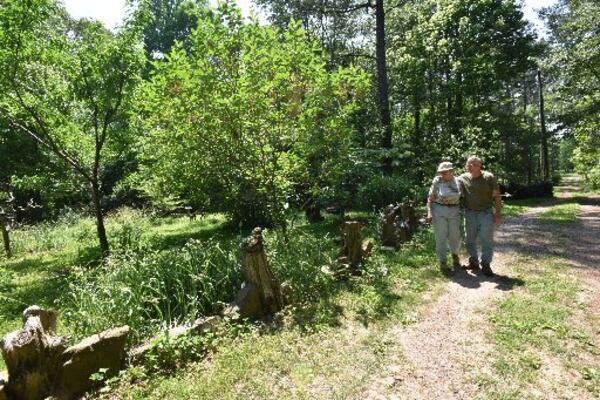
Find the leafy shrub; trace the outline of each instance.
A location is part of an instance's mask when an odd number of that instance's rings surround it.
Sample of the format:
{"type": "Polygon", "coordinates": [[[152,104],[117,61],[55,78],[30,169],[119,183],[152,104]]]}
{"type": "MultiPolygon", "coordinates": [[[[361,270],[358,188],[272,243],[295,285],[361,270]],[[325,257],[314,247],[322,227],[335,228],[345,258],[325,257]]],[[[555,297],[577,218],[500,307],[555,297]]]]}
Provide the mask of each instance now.
{"type": "Polygon", "coordinates": [[[144,361],[144,365],[152,372],[164,371],[165,372],[174,370],[190,362],[200,360],[205,353],[206,349],[215,339],[214,335],[209,332],[201,336],[191,335],[184,335],[174,338],[167,335],[161,336],[146,355],[144,361]]]}
{"type": "Polygon", "coordinates": [[[330,263],[335,256],[337,250],[333,238],[329,235],[317,236],[306,231],[302,226],[284,233],[279,230],[267,231],[265,234],[267,254],[275,274],[280,279],[289,283],[291,287],[289,297],[290,303],[297,303],[317,300],[332,289],[335,283],[330,276],[321,272],[321,267],[330,263]]]}
{"type": "Polygon", "coordinates": [[[176,199],[205,210],[224,212],[237,224],[250,228],[257,225],[280,226],[285,223],[286,205],[294,200],[294,187],[305,185],[312,194],[332,185],[344,170],[339,166],[347,161],[355,129],[351,118],[362,106],[362,99],[369,93],[370,76],[358,68],[339,68],[333,71],[327,69],[323,52],[307,36],[299,23],[293,22],[284,30],[254,23],[244,24],[237,10],[224,3],[210,18],[199,18],[197,27],[190,36],[190,51],[176,45],[169,55],[155,65],[153,77],[142,85],[137,101],[139,129],[145,133],[140,136],[139,169],[132,182],[156,203],[169,199],[176,199]]]}
{"type": "Polygon", "coordinates": [[[362,209],[366,210],[379,209],[387,205],[405,200],[414,196],[414,189],[412,183],[407,179],[397,176],[388,176],[377,174],[371,177],[367,182],[359,187],[358,192],[358,206],[362,209]]]}
{"type": "Polygon", "coordinates": [[[592,190],[596,190],[600,189],[600,163],[597,164],[597,165],[588,172],[585,183],[588,188],[592,190]]]}

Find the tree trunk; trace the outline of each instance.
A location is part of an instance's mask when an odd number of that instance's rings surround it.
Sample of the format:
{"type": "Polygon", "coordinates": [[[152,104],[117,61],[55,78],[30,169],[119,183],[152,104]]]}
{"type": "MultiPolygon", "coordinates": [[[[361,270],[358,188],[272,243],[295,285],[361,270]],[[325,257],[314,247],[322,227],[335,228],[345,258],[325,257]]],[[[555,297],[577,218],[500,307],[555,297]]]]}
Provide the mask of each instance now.
{"type": "Polygon", "coordinates": [[[311,198],[307,200],[305,207],[305,214],[308,221],[312,223],[320,222],[324,219],[321,214],[321,208],[319,202],[315,200],[311,196],[311,198]]]}
{"type": "MultiPolygon", "coordinates": [[[[385,25],[385,13],[383,0],[376,0],[376,4],[375,8],[376,14],[376,55],[377,69],[378,91],[379,105],[382,125],[383,129],[382,148],[388,150],[392,149],[392,130],[389,99],[389,91],[386,64],[385,25]]],[[[384,162],[383,169],[385,173],[390,174],[393,170],[391,157],[386,155],[384,162]]]]}
{"type": "MultiPolygon", "coordinates": [[[[272,315],[283,308],[283,299],[281,293],[281,285],[269,266],[266,255],[264,250],[262,232],[261,228],[255,228],[250,236],[241,245],[243,271],[245,279],[245,283],[253,286],[258,291],[259,297],[259,310],[263,312],[253,313],[257,315],[248,315],[248,317],[255,317],[263,315],[272,315]]],[[[248,308],[245,304],[237,304],[240,309],[248,308]]],[[[256,310],[256,307],[250,307],[251,309],[256,310]]],[[[239,295],[237,300],[242,300],[239,295]]]]}
{"type": "Polygon", "coordinates": [[[0,230],[2,234],[2,238],[5,252],[7,257],[9,258],[12,256],[10,244],[10,240],[8,222],[8,218],[5,212],[0,212],[0,230]]]}
{"type": "Polygon", "coordinates": [[[541,145],[541,168],[543,176],[544,181],[550,181],[549,164],[549,159],[545,119],[544,107],[543,86],[541,72],[538,68],[537,72],[537,76],[539,91],[539,113],[540,123],[541,145]]]}
{"type": "Polygon", "coordinates": [[[56,325],[56,313],[51,310],[43,310],[35,305],[26,309],[23,314],[24,325],[21,330],[12,332],[6,335],[1,343],[1,348],[8,372],[10,378],[5,388],[10,398],[28,400],[41,400],[52,394],[58,373],[58,366],[63,352],[67,347],[65,338],[54,336],[56,325]]]}
{"type": "Polygon", "coordinates": [[[109,244],[107,238],[104,222],[104,218],[101,207],[101,192],[99,187],[99,183],[96,181],[91,184],[93,200],[94,209],[96,218],[97,232],[101,252],[103,258],[108,257],[110,253],[109,244]]]}
{"type": "Polygon", "coordinates": [[[413,143],[413,151],[420,151],[421,139],[421,104],[416,94],[414,97],[414,106],[413,104],[414,110],[413,114],[414,120],[413,143]]]}
{"type": "MultiPolygon", "coordinates": [[[[525,147],[525,160],[527,185],[530,185],[533,179],[532,175],[533,171],[533,159],[530,140],[527,140],[525,147]]],[[[528,129],[530,127],[530,123],[529,119],[527,115],[527,107],[529,103],[528,90],[527,79],[523,83],[523,122],[528,129]]]]}

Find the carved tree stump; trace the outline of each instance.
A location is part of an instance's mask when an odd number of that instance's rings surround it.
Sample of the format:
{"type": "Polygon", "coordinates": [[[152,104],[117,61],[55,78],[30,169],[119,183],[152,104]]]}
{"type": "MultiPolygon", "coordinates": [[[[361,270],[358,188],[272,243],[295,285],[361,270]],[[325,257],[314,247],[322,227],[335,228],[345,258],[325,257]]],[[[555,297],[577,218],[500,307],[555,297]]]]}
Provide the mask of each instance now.
{"type": "Polygon", "coordinates": [[[418,226],[418,222],[415,211],[414,206],[412,202],[406,202],[401,204],[401,209],[402,219],[407,222],[411,234],[416,232],[418,226]]]}
{"type": "Polygon", "coordinates": [[[275,313],[283,308],[283,299],[281,293],[281,287],[280,283],[272,271],[268,263],[264,248],[261,228],[255,228],[250,236],[241,244],[242,262],[243,271],[245,279],[245,283],[237,298],[236,303],[240,310],[248,309],[248,312],[241,312],[243,317],[257,317],[263,315],[270,315],[275,313]],[[242,303],[253,300],[253,304],[258,302],[260,307],[246,305],[242,303]]]}
{"type": "Polygon", "coordinates": [[[400,243],[400,235],[399,228],[397,222],[397,217],[398,207],[390,204],[380,212],[381,236],[381,245],[387,247],[392,247],[397,248],[400,243]]]}
{"type": "Polygon", "coordinates": [[[403,221],[399,223],[398,227],[398,231],[399,239],[400,243],[404,243],[410,241],[412,237],[412,232],[409,225],[407,221],[403,221]]]}
{"type": "Polygon", "coordinates": [[[66,348],[66,340],[61,337],[54,336],[56,325],[56,312],[52,310],[44,310],[37,306],[30,306],[23,312],[23,320],[24,324],[22,329],[7,334],[0,343],[1,350],[6,364],[9,376],[5,389],[10,398],[32,400],[42,399],[51,395],[58,372],[59,359],[66,348]]]}
{"type": "Polygon", "coordinates": [[[347,257],[348,262],[352,269],[356,271],[363,260],[361,225],[358,221],[345,221],[343,229],[343,248],[342,252],[344,257],[347,257]]]}

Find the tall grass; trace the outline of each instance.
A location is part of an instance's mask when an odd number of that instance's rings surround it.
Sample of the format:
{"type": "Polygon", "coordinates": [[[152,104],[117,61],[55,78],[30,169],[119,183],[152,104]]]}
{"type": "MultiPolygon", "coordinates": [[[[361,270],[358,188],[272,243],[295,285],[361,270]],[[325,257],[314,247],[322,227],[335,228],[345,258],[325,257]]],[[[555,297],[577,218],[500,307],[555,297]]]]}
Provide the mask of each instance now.
{"type": "MultiPolygon", "coordinates": [[[[159,329],[213,313],[219,303],[232,301],[241,284],[242,276],[239,249],[240,237],[230,237],[222,240],[208,239],[190,239],[184,246],[167,249],[155,248],[151,244],[145,244],[136,228],[124,226],[115,240],[122,242],[119,250],[114,252],[106,265],[93,269],[83,267],[75,269],[71,275],[68,294],[59,302],[62,313],[74,336],[81,337],[113,326],[125,324],[130,325],[132,341],[152,334],[159,329]]],[[[264,232],[267,256],[277,276],[290,285],[289,302],[296,303],[313,301],[335,290],[336,284],[332,277],[321,272],[321,267],[331,262],[338,250],[333,238],[328,235],[315,234],[299,228],[284,233],[272,229],[264,232]]]]}
{"type": "Polygon", "coordinates": [[[217,301],[231,299],[239,287],[241,280],[240,266],[236,246],[223,244],[213,240],[204,241],[191,239],[182,248],[167,250],[156,250],[128,251],[113,256],[106,265],[94,270],[78,268],[71,278],[69,294],[62,302],[63,314],[77,336],[84,336],[111,326],[126,324],[131,327],[131,337],[134,341],[163,327],[194,319],[200,315],[211,313],[217,301]]]}

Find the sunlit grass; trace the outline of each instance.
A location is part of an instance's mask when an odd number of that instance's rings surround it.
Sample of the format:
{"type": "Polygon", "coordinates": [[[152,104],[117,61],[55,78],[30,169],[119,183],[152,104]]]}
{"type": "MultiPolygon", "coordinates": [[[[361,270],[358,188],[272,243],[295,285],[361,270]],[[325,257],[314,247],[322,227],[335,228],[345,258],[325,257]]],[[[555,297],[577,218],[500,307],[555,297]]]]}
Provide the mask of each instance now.
{"type": "MultiPolygon", "coordinates": [[[[525,281],[524,285],[509,294],[498,303],[496,309],[489,318],[493,326],[489,336],[496,347],[493,365],[494,371],[492,375],[480,375],[477,380],[488,398],[526,398],[528,388],[540,378],[540,370],[546,367],[547,357],[554,357],[559,359],[565,369],[570,370],[575,376],[590,367],[583,362],[577,362],[579,353],[593,354],[596,345],[590,344],[591,338],[581,327],[573,324],[572,318],[579,293],[582,289],[578,280],[569,270],[569,266],[562,260],[549,258],[540,260],[526,257],[519,259],[512,267],[513,272],[525,281]]],[[[568,383],[587,387],[593,393],[597,393],[599,382],[591,386],[584,383],[572,381],[568,383]]]]}
{"type": "Polygon", "coordinates": [[[549,210],[542,212],[539,216],[540,220],[546,222],[556,224],[565,224],[575,222],[577,219],[577,215],[579,211],[579,205],[575,203],[568,203],[552,206],[549,210]]]}
{"type": "Polygon", "coordinates": [[[503,216],[508,217],[516,217],[523,214],[529,209],[533,207],[537,206],[544,201],[547,201],[547,199],[539,198],[530,198],[526,199],[510,200],[505,200],[503,204],[502,212],[503,216]]]}

